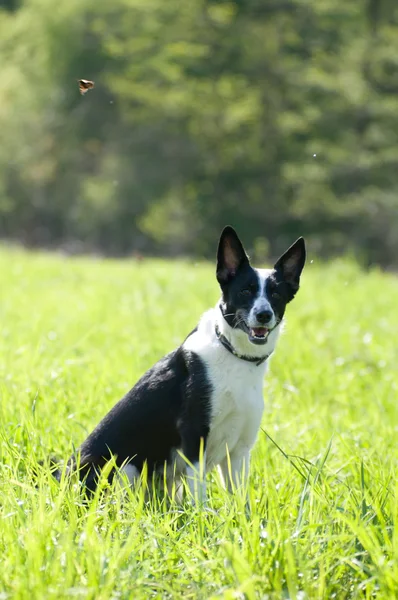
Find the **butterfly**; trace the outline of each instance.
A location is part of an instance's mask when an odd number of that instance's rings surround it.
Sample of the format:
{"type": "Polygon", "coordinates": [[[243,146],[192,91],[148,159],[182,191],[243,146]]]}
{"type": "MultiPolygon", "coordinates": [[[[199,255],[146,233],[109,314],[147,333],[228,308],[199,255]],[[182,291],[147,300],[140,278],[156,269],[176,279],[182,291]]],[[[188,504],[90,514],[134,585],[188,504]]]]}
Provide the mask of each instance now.
{"type": "Polygon", "coordinates": [[[80,94],[83,95],[90,89],[94,88],[94,81],[87,80],[83,79],[79,79],[81,80],[78,80],[80,94]]]}

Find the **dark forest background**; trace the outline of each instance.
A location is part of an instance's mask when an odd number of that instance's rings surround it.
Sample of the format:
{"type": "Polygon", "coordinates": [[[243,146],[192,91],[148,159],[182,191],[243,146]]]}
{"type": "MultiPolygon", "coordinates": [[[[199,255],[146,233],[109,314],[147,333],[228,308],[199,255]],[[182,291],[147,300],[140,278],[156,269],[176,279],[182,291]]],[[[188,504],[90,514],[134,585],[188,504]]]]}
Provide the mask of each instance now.
{"type": "Polygon", "coordinates": [[[361,261],[389,266],[398,265],[398,3],[394,0],[111,0],[1,0],[0,7],[0,237],[33,247],[62,248],[72,252],[100,251],[112,255],[144,254],[212,256],[220,229],[227,223],[237,226],[245,240],[253,240],[252,253],[275,255],[303,233],[317,254],[327,257],[344,253],[355,254],[361,261]],[[95,89],[81,97],[76,80],[82,78],[95,80],[95,89]]]}

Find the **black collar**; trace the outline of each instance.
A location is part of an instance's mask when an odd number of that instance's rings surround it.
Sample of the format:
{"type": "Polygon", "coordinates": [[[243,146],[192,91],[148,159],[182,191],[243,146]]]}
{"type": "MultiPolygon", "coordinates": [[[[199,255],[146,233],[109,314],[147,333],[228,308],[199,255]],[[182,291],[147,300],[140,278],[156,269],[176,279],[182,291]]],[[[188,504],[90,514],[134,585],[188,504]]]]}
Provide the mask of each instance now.
{"type": "Polygon", "coordinates": [[[259,366],[271,356],[272,352],[260,358],[246,355],[242,355],[236,352],[232,345],[229,341],[221,332],[216,322],[215,327],[215,332],[216,336],[222,345],[232,354],[239,359],[254,363],[256,363],[256,366],[259,366]]]}

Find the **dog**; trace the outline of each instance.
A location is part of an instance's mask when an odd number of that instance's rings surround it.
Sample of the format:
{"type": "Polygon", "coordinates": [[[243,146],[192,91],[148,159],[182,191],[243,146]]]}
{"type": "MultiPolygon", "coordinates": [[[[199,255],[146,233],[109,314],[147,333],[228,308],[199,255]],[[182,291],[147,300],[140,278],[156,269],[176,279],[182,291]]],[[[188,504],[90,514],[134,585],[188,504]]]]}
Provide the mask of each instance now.
{"type": "MultiPolygon", "coordinates": [[[[225,484],[229,490],[246,483],[249,472],[250,454],[259,430],[263,411],[263,380],[280,334],[286,307],[298,290],[306,255],[304,238],[300,238],[279,258],[271,270],[254,269],[236,232],[228,225],[222,232],[218,245],[216,276],[221,289],[221,298],[216,306],[203,314],[197,326],[179,347],[159,360],[109,412],[82,444],[68,464],[67,471],[77,470],[87,489],[92,492],[96,489],[99,473],[112,457],[119,471],[125,475],[132,486],[146,466],[148,477],[166,478],[168,484],[185,476],[192,496],[202,503],[206,498],[205,472],[219,465],[225,484]]],[[[60,471],[54,475],[60,479],[60,471]]]]}

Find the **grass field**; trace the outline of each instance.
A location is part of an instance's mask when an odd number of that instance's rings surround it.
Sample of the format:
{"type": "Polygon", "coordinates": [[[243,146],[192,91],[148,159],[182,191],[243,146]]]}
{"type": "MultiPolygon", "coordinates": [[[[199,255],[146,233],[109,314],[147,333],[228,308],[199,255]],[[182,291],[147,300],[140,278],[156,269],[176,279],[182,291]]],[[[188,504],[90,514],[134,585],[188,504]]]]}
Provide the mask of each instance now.
{"type": "Polygon", "coordinates": [[[262,431],[253,454],[250,488],[252,516],[245,516],[242,494],[226,495],[215,473],[209,475],[209,511],[172,505],[160,498],[146,502],[141,490],[126,495],[113,488],[105,504],[99,497],[87,508],[74,488],[60,487],[45,470],[40,476],[38,490],[31,479],[35,463],[51,453],[65,459],[99,420],[153,362],[180,342],[196,323],[202,311],[216,302],[218,291],[212,265],[201,264],[67,259],[50,255],[33,255],[0,250],[1,524],[0,600],[66,598],[118,599],[173,598],[227,599],[398,598],[397,482],[398,376],[398,279],[375,272],[364,274],[353,263],[335,263],[329,266],[308,262],[297,299],[289,306],[287,324],[264,387],[265,408],[262,431]]]}

